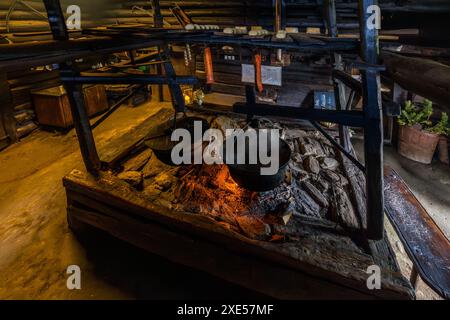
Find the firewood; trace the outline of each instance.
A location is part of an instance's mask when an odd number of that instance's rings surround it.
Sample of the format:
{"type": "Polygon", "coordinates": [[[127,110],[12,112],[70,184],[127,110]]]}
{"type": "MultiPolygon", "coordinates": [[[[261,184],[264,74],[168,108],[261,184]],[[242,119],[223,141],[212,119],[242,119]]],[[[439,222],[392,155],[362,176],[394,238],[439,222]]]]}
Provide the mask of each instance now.
{"type": "Polygon", "coordinates": [[[321,216],[321,209],[320,207],[310,195],[305,191],[300,188],[297,188],[293,190],[293,194],[295,202],[295,208],[297,209],[294,213],[295,216],[298,213],[302,214],[302,213],[308,216],[322,217],[321,216]]]}
{"type": "Polygon", "coordinates": [[[325,197],[317,188],[307,181],[303,181],[305,182],[302,182],[302,186],[305,190],[320,206],[324,208],[328,208],[329,204],[327,199],[325,197]]]}
{"type": "Polygon", "coordinates": [[[334,171],[341,165],[339,163],[336,159],[327,157],[325,158],[323,158],[321,162],[321,167],[324,169],[326,169],[334,171]]]}
{"type": "Polygon", "coordinates": [[[304,163],[303,162],[303,158],[301,154],[297,152],[293,154],[292,157],[293,162],[300,164],[304,163]]]}
{"type": "Polygon", "coordinates": [[[314,146],[308,143],[299,141],[299,145],[301,153],[301,154],[306,156],[315,155],[315,151],[314,146]]]}
{"type": "Polygon", "coordinates": [[[314,137],[308,137],[307,140],[309,144],[313,149],[313,154],[317,157],[324,157],[325,155],[325,153],[320,142],[314,137]]]}
{"type": "Polygon", "coordinates": [[[248,237],[252,239],[259,240],[267,240],[270,234],[271,230],[269,225],[265,223],[261,220],[255,217],[249,216],[237,216],[236,220],[240,228],[244,234],[248,237]]]}
{"type": "Polygon", "coordinates": [[[308,179],[310,178],[308,172],[304,170],[303,171],[303,167],[293,162],[292,162],[289,167],[290,167],[293,178],[294,177],[299,181],[303,181],[308,179]]]}
{"type": "Polygon", "coordinates": [[[312,183],[322,194],[326,194],[328,192],[330,185],[330,183],[324,179],[321,175],[316,175],[314,180],[313,178],[311,181],[312,183]]]}
{"type": "Polygon", "coordinates": [[[300,146],[298,140],[294,140],[294,146],[293,150],[295,153],[299,153],[300,151],[300,146]]]}
{"type": "Polygon", "coordinates": [[[340,223],[344,227],[350,228],[355,230],[360,229],[360,224],[356,216],[352,203],[349,198],[345,190],[340,187],[336,185],[333,185],[332,188],[333,199],[331,207],[332,219],[340,223]]]}
{"type": "Polygon", "coordinates": [[[312,156],[310,156],[306,158],[303,163],[305,169],[311,173],[318,174],[320,171],[320,165],[317,159],[312,156]]]}
{"type": "Polygon", "coordinates": [[[211,184],[216,187],[219,188],[225,185],[226,181],[230,176],[228,168],[225,166],[221,166],[220,169],[217,174],[216,174],[214,179],[212,179],[211,184]]]}
{"type": "Polygon", "coordinates": [[[347,186],[348,184],[348,179],[342,175],[340,174],[327,169],[325,169],[321,171],[325,179],[332,183],[333,184],[338,184],[343,187],[347,186]]]}

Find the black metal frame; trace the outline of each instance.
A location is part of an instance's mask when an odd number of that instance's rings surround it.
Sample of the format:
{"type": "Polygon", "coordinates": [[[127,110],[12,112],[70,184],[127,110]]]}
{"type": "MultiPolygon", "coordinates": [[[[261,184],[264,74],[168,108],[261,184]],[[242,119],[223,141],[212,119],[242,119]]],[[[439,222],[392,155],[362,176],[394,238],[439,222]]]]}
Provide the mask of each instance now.
{"type": "MultiPolygon", "coordinates": [[[[337,108],[337,111],[308,109],[303,109],[281,106],[273,107],[256,103],[251,91],[247,89],[247,101],[246,105],[236,104],[234,111],[253,116],[258,115],[266,116],[270,115],[311,120],[318,129],[317,121],[339,123],[340,146],[328,133],[324,136],[341,150],[357,167],[365,172],[366,179],[367,215],[367,223],[366,238],[378,241],[384,237],[383,150],[383,136],[382,109],[380,83],[380,72],[384,68],[378,65],[378,32],[376,28],[370,29],[366,24],[372,12],[368,12],[368,8],[373,5],[377,5],[378,0],[359,0],[360,48],[360,55],[362,62],[353,64],[353,67],[359,68],[362,75],[362,81],[359,82],[343,71],[342,58],[337,52],[333,52],[332,59],[334,66],[333,77],[337,108]],[[350,154],[350,140],[347,126],[364,128],[365,167],[350,154]],[[362,95],[364,108],[362,112],[347,110],[352,106],[353,97],[357,93],[362,95]],[[346,98],[345,86],[350,87],[349,102],[346,98]]],[[[334,0],[325,0],[326,25],[330,36],[337,37],[336,8],[334,0]]]]}
{"type": "MultiPolygon", "coordinates": [[[[331,41],[325,45],[311,44],[304,45],[245,40],[240,40],[239,45],[258,46],[270,48],[298,50],[321,51],[331,50],[335,69],[333,78],[338,109],[336,111],[296,108],[280,106],[275,107],[256,103],[253,87],[246,86],[247,103],[235,105],[234,111],[246,114],[250,117],[254,115],[269,115],[317,121],[322,121],[338,123],[340,127],[340,150],[361,169],[365,171],[366,179],[367,206],[368,220],[366,235],[369,239],[378,240],[383,238],[384,233],[383,162],[382,140],[383,135],[380,87],[380,77],[379,73],[381,69],[378,65],[378,31],[367,27],[366,23],[371,13],[367,12],[368,7],[377,4],[377,0],[359,0],[360,48],[360,56],[363,62],[354,66],[361,68],[362,81],[358,82],[343,71],[341,57],[335,50],[351,50],[356,48],[354,42],[337,39],[336,10],[334,0],[325,0],[326,24],[331,41]],[[350,145],[347,126],[360,127],[364,128],[365,142],[365,168],[349,152],[350,145]],[[363,96],[364,111],[354,111],[348,110],[352,102],[346,101],[345,84],[353,89],[349,100],[357,93],[363,96]]],[[[183,111],[185,107],[180,83],[194,83],[194,77],[177,77],[169,58],[168,46],[164,44],[162,58],[166,76],[112,76],[96,77],[82,76],[69,64],[65,64],[62,69],[62,78],[70,99],[76,129],[84,162],[88,171],[95,175],[101,170],[102,165],[98,155],[84,104],[81,87],[81,83],[145,83],[168,84],[173,98],[173,106],[176,111],[183,111]]],[[[55,40],[67,40],[68,36],[59,0],[44,0],[48,14],[51,28],[55,40]]],[[[162,41],[209,44],[237,43],[235,39],[209,35],[167,34],[162,41]]],[[[155,10],[154,18],[155,26],[162,26],[159,10],[159,0],[153,0],[152,5],[155,10]]],[[[337,143],[331,136],[325,135],[336,145],[337,143]]]]}

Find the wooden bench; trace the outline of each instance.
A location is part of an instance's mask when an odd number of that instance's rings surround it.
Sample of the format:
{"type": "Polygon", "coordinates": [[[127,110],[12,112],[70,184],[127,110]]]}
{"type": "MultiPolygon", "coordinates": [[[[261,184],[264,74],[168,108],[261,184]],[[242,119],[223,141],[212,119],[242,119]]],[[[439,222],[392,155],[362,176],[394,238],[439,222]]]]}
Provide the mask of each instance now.
{"type": "Polygon", "coordinates": [[[400,176],[391,168],[385,166],[385,185],[384,189],[385,199],[385,206],[387,214],[391,222],[399,236],[404,246],[407,253],[414,265],[411,276],[411,282],[415,286],[418,275],[434,290],[445,299],[450,299],[450,243],[449,241],[414,195],[400,176]]]}

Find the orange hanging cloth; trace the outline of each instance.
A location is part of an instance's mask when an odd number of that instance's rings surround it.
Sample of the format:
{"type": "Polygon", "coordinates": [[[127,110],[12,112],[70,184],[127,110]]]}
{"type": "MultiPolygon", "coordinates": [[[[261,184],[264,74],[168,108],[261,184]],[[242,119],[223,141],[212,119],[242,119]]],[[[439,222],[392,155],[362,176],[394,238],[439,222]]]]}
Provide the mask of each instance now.
{"type": "Polygon", "coordinates": [[[262,58],[260,53],[256,53],[254,56],[255,77],[255,81],[256,87],[259,93],[262,93],[263,89],[262,76],[262,66],[261,68],[262,62],[262,58]]]}
{"type": "Polygon", "coordinates": [[[213,64],[212,59],[211,49],[208,47],[206,47],[204,51],[204,63],[205,67],[206,79],[207,84],[213,84],[214,82],[213,64]]]}

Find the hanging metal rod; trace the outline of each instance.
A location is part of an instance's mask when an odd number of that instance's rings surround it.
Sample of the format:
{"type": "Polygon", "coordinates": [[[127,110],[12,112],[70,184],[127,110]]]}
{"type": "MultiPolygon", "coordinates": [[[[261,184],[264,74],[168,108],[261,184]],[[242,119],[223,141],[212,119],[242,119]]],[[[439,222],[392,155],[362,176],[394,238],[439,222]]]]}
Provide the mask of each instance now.
{"type": "Polygon", "coordinates": [[[335,147],[341,152],[357,167],[364,173],[365,173],[366,169],[364,165],[360,162],[352,155],[339,144],[326,130],[322,128],[320,124],[315,121],[310,121],[313,126],[324,135],[326,139],[330,141],[333,145],[335,147]]]}

